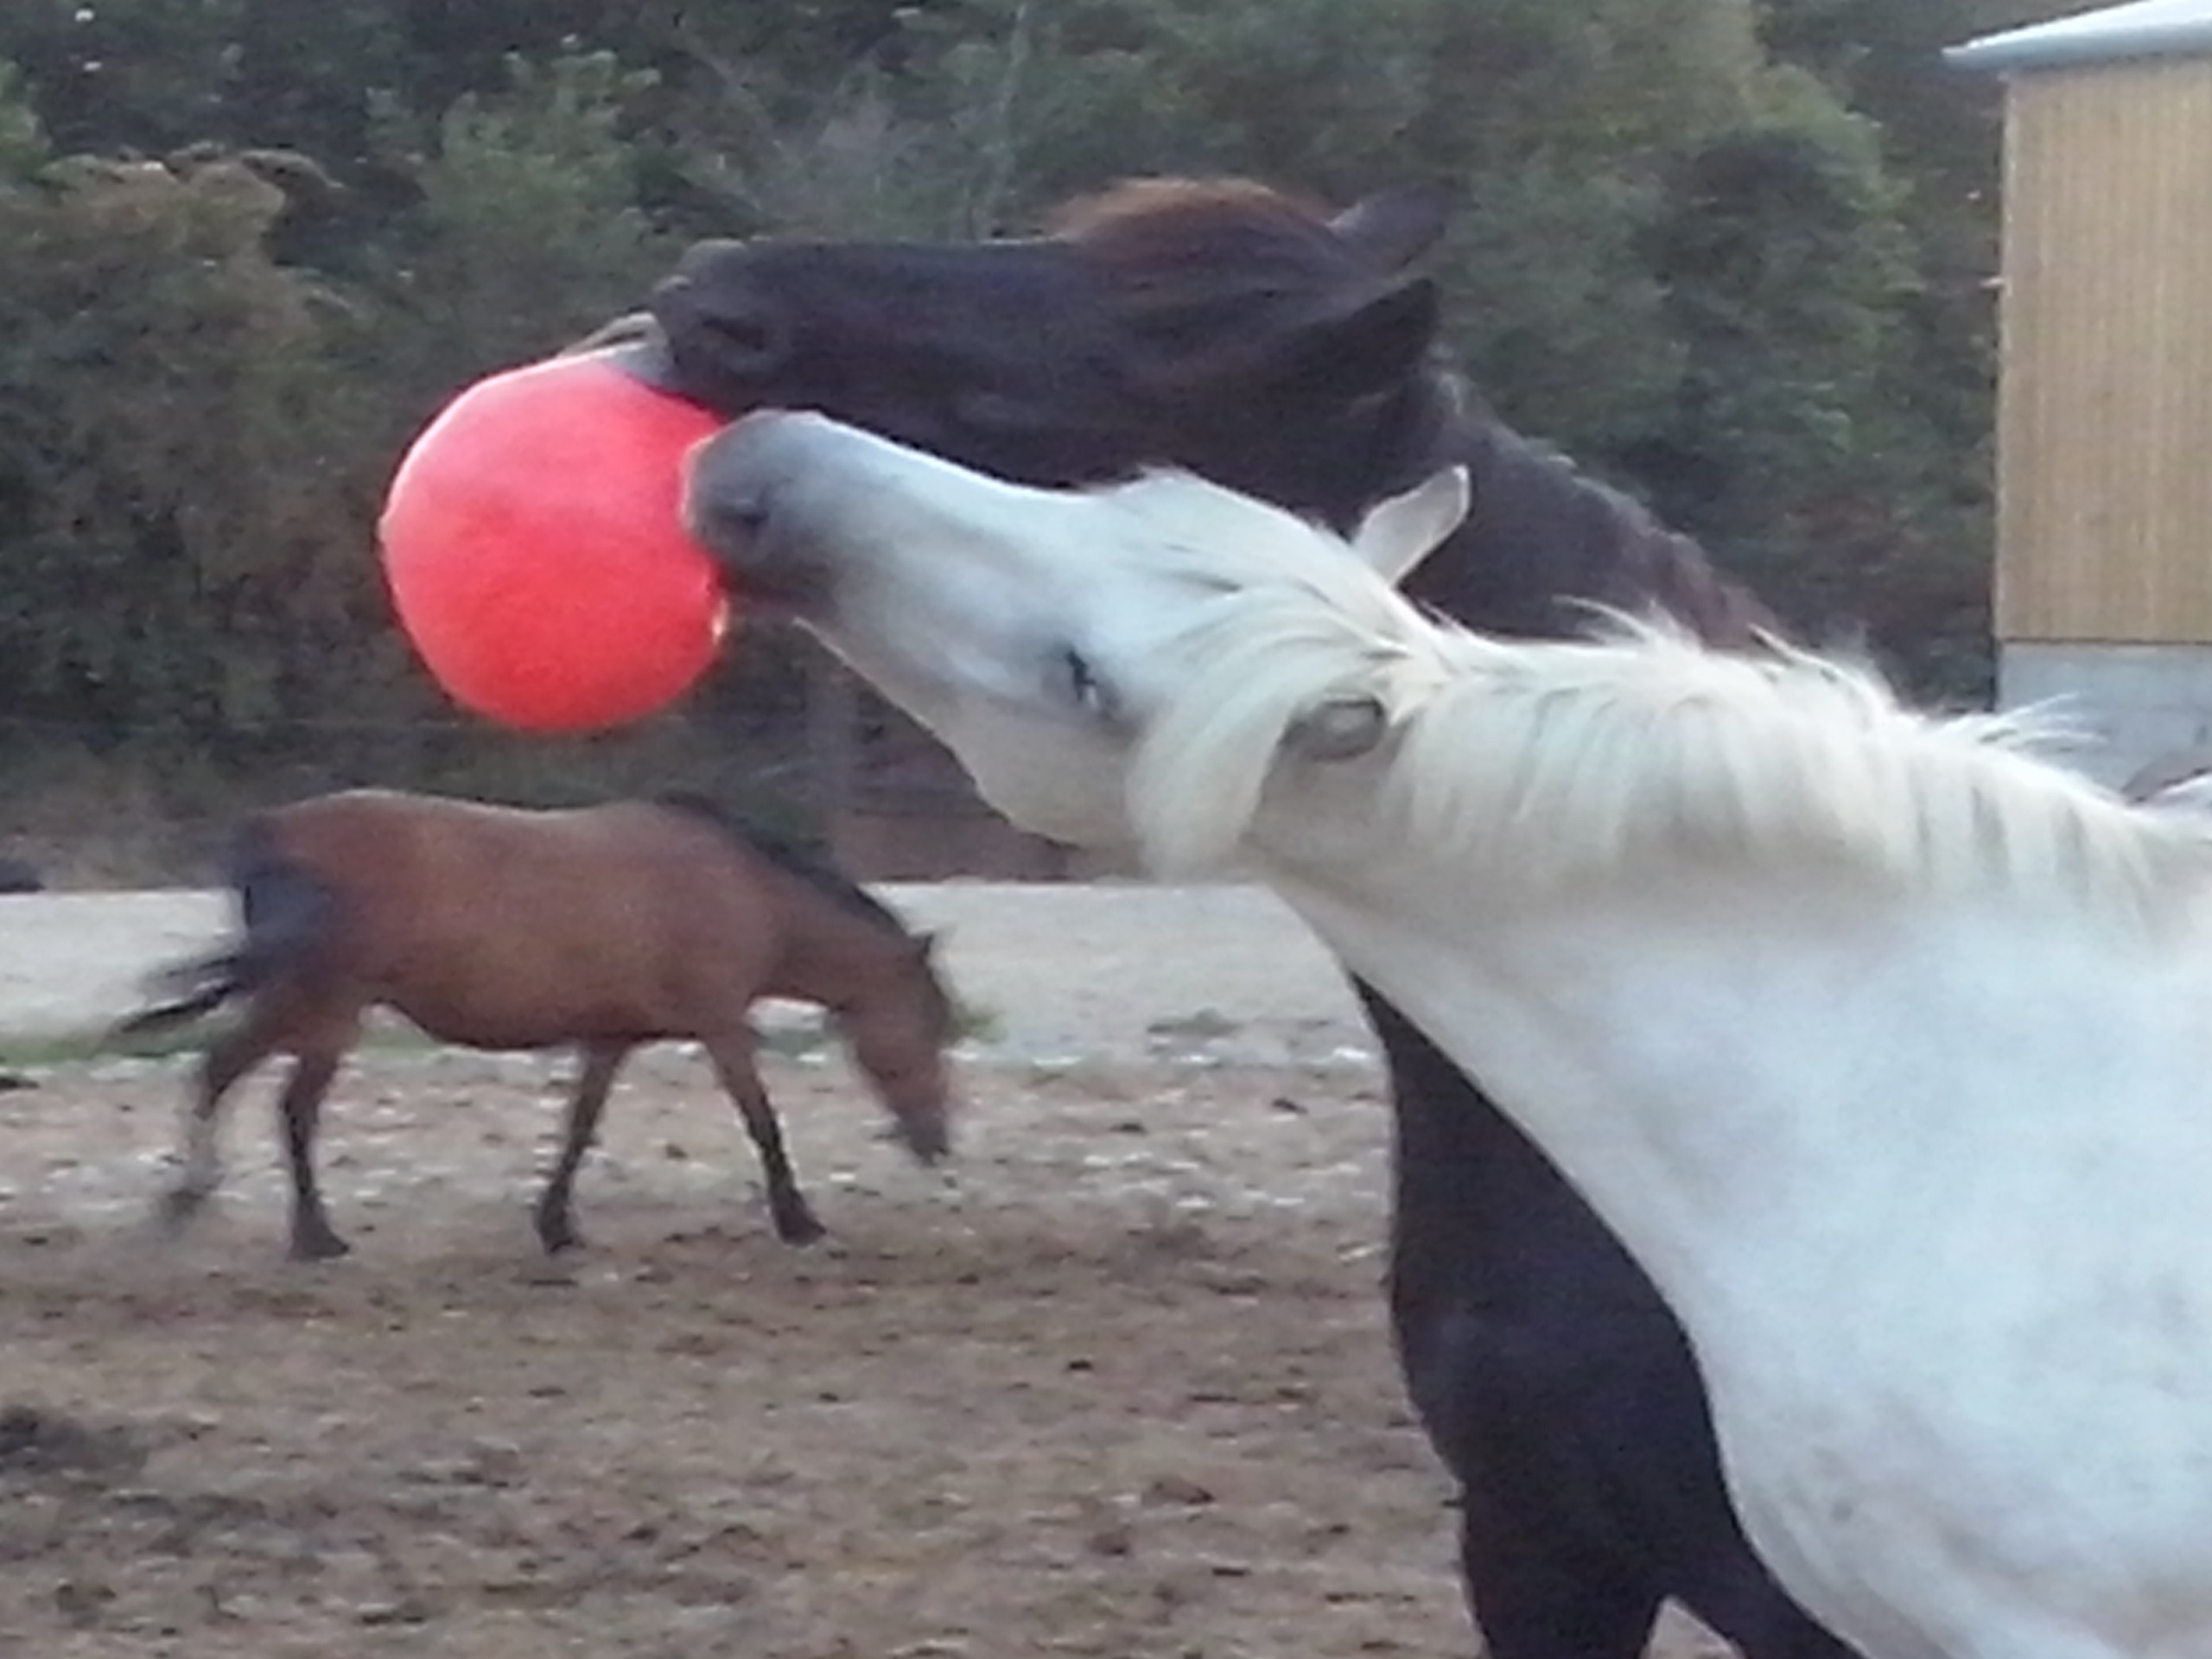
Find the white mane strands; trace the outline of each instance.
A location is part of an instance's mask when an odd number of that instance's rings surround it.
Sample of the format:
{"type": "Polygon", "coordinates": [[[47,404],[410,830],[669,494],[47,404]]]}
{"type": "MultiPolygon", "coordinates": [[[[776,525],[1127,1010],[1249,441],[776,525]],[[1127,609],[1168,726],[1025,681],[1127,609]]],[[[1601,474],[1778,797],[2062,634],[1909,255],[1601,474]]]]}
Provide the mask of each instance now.
{"type": "Polygon", "coordinates": [[[1185,874],[1222,865],[1249,831],[1289,727],[1319,703],[1351,695],[1378,697],[1392,729],[1381,805],[1407,832],[1532,888],[1593,877],[1637,857],[1696,855],[1730,861],[1808,861],[1939,893],[2003,884],[2149,921],[2176,873],[2212,868],[2212,818],[2134,806],[2028,750],[2053,730],[2036,717],[1932,716],[1905,709],[1873,672],[1783,645],[1758,658],[1711,652],[1669,627],[1619,623],[1607,639],[1568,645],[1492,640],[1429,620],[1357,564],[1319,543],[1314,569],[1296,559],[1248,578],[1254,584],[1201,601],[1173,645],[1200,666],[1140,749],[1129,783],[1132,816],[1159,868],[1185,874]]]}

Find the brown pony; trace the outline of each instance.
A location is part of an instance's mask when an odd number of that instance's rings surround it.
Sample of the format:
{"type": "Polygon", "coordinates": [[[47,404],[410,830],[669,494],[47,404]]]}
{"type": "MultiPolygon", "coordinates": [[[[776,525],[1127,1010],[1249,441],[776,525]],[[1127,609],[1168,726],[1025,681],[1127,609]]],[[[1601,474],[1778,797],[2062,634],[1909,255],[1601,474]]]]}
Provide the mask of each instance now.
{"type": "Polygon", "coordinates": [[[353,791],[312,798],[256,817],[237,836],[230,874],[243,919],[242,938],[161,976],[168,1001],[124,1020],[119,1035],[163,1028],[245,997],[245,1016],[210,1046],[200,1067],[180,1182],[164,1202],[172,1225],[188,1219],[219,1185],[218,1121],[224,1095],[267,1056],[282,1050],[295,1060],[280,1102],[293,1190],[289,1249],[296,1259],[327,1259],[349,1248],[331,1227],[316,1182],[313,1151],[321,1103],[371,1007],[390,1006],[438,1040],[493,1051],[576,1046],[582,1067],[568,1108],[564,1146],[535,1210],[537,1233],[549,1253],[578,1243],[570,1192],[620,1065],[636,1046],[683,1039],[702,1046],[759,1150],[777,1236],[790,1244],[810,1243],[823,1230],[798,1187],[757,1067],[749,1006],[768,995],[821,1004],[890,1110],[903,1143],[926,1163],[947,1152],[949,1081],[944,1051],[956,1035],[955,1003],[934,969],[930,937],[912,935],[892,912],[844,876],[690,795],[623,801],[571,810],[531,810],[383,791],[353,791]]]}

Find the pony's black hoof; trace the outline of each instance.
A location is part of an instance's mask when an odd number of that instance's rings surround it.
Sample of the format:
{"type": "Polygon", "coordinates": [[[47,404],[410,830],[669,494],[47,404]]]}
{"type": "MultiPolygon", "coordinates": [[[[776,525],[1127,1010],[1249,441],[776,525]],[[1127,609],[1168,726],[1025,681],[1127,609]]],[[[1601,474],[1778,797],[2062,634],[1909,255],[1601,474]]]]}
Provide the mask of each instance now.
{"type": "Polygon", "coordinates": [[[786,1245],[802,1247],[814,1243],[826,1236],[828,1230],[810,1211],[801,1211],[795,1213],[777,1215],[774,1219],[775,1230],[779,1240],[786,1245]]]}
{"type": "Polygon", "coordinates": [[[291,1242],[289,1255],[294,1262],[311,1262],[338,1259],[350,1254],[351,1245],[333,1232],[326,1230],[296,1235],[291,1242]]]}
{"type": "Polygon", "coordinates": [[[155,1223],[165,1233],[181,1232],[204,1208],[210,1195],[207,1190],[196,1187],[176,1187],[163,1192],[155,1208],[155,1223]]]}
{"type": "Polygon", "coordinates": [[[543,1253],[549,1256],[554,1256],[583,1249],[586,1242],[582,1235],[571,1224],[565,1222],[556,1223],[540,1223],[537,1228],[537,1236],[543,1253]]]}

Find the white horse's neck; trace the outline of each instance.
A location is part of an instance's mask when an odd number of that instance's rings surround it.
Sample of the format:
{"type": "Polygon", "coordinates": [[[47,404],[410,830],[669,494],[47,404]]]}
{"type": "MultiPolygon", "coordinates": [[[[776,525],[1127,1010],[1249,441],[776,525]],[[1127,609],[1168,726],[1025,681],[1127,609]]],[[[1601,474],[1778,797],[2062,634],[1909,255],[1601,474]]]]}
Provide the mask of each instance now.
{"type": "Polygon", "coordinates": [[[1747,1237],[1880,1230],[1919,1202],[1941,1160],[2000,1186],[2009,1176],[2005,1149],[2024,1129],[2103,1134],[2121,1116],[2167,1110],[2154,1090],[2114,1102],[2111,1084],[2146,1017],[2129,995],[2175,972],[2171,957],[2131,930],[2071,925],[2063,909],[1907,898],[1840,880],[1762,881],[1738,870],[1674,869],[1528,903],[1501,883],[1432,879],[1392,889],[1378,859],[1338,878],[1276,862],[1265,874],[1359,976],[1371,981],[1491,1091],[1586,1192],[1652,1271],[1688,1298],[1722,1291],[1703,1277],[1719,1268],[1758,1274],[1761,1253],[1739,1248],[1747,1237]]]}
{"type": "Polygon", "coordinates": [[[1278,890],[1344,961],[1415,1021],[1516,1120],[1588,1196],[1677,1304],[1688,1298],[1730,1318],[1741,1287],[1711,1282],[1711,1273],[1760,1259],[1705,1243],[1719,1229],[1732,1241],[1789,1224],[1839,1139],[1853,1133],[1820,1075],[1841,1024],[1822,1003],[1822,988],[1842,982],[1855,950],[1847,941],[1797,960],[1761,950],[1735,895],[1715,892],[1691,915],[1692,894],[1550,906],[1535,917],[1449,883],[1399,895],[1314,880],[1277,867],[1268,872],[1278,890]]]}

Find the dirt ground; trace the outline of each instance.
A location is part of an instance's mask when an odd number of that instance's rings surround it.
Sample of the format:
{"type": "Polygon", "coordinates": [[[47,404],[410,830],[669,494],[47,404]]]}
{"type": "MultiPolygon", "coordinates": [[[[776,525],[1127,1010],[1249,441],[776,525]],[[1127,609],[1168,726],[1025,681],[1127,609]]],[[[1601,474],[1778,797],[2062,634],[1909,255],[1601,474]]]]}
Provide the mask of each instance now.
{"type": "MultiPolygon", "coordinates": [[[[1214,932],[1169,965],[1149,903],[947,893],[963,987],[996,1015],[992,1039],[965,1060],[958,1168],[948,1180],[908,1165],[838,1057],[798,1052],[771,1063],[798,1169],[833,1236],[798,1252],[767,1232],[749,1147],[699,1061],[671,1047],[632,1063],[578,1192],[589,1248],[554,1265],[537,1256],[526,1209],[554,1138],[562,1061],[372,1046],[340,1081],[323,1141],[329,1198],[355,1255],[315,1268],[287,1264],[265,1080],[242,1093],[226,1136],[233,1172],[221,1206],[178,1243],[147,1226],[188,1063],[181,1058],[36,1067],[0,1109],[0,1656],[380,1656],[986,1659],[1054,1654],[1192,1659],[1471,1651],[1453,1573],[1446,1486],[1402,1405],[1378,1298],[1386,1125],[1377,1073],[1324,957],[1243,898],[1185,900],[1214,932]]],[[[125,943],[174,944],[219,915],[204,906],[103,929],[67,906],[0,914],[0,948],[17,980],[102,982],[125,943]]],[[[1662,1642],[1673,1659],[1707,1645],[1685,1623],[1662,1642]]]]}

